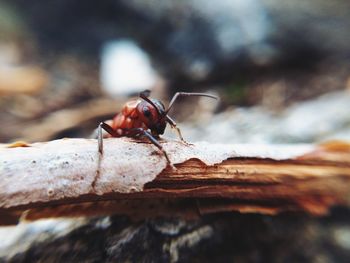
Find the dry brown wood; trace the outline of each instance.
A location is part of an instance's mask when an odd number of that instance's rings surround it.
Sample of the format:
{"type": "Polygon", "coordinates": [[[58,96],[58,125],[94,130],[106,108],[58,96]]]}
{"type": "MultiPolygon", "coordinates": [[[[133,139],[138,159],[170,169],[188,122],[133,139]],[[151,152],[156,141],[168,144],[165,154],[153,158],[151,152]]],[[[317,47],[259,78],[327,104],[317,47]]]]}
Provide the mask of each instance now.
{"type": "Polygon", "coordinates": [[[173,141],[161,141],[177,169],[175,170],[168,166],[165,158],[153,145],[146,142],[123,138],[117,139],[105,139],[104,156],[99,156],[96,140],[78,139],[65,139],[28,145],[21,143],[12,146],[4,145],[0,146],[0,224],[15,223],[19,218],[34,219],[45,217],[92,215],[117,213],[141,217],[165,215],[194,217],[207,213],[235,211],[274,214],[284,211],[303,211],[316,215],[324,215],[333,205],[347,205],[349,200],[350,180],[350,145],[343,142],[333,142],[319,146],[311,145],[231,145],[200,143],[188,145],[173,141]]]}

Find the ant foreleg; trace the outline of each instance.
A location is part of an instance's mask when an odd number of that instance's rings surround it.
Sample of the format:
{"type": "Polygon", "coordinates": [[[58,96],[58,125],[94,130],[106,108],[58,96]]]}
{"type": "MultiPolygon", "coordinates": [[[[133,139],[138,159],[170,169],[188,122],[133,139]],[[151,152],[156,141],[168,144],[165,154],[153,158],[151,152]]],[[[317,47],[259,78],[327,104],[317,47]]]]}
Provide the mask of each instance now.
{"type": "Polygon", "coordinates": [[[166,115],[167,122],[170,124],[171,128],[175,129],[179,138],[184,144],[188,144],[184,139],[181,133],[181,131],[177,126],[177,124],[170,116],[166,115]]]}
{"type": "Polygon", "coordinates": [[[106,131],[109,134],[114,137],[119,137],[118,135],[113,128],[109,125],[103,122],[101,122],[98,127],[98,152],[99,150],[100,154],[103,154],[103,138],[102,129],[106,131]]]}
{"type": "Polygon", "coordinates": [[[148,138],[152,144],[154,144],[164,155],[167,161],[171,166],[174,169],[176,169],[172,163],[171,162],[168,155],[162,146],[152,135],[152,134],[145,130],[141,128],[133,128],[135,129],[130,129],[128,133],[128,136],[133,136],[142,135],[148,138]]]}

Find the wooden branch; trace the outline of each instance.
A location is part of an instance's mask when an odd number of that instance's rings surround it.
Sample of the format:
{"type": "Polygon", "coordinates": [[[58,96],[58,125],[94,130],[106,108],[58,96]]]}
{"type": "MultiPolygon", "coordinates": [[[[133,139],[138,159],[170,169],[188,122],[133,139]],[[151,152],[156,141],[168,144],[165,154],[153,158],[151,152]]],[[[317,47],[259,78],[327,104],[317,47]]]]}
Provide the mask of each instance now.
{"type": "Polygon", "coordinates": [[[168,166],[165,157],[151,144],[126,138],[114,139],[105,139],[104,156],[99,156],[96,140],[80,139],[66,139],[28,145],[19,144],[11,146],[30,146],[9,148],[8,144],[0,147],[0,222],[4,224],[17,222],[18,218],[35,219],[45,217],[90,215],[119,213],[140,217],[166,215],[197,216],[201,214],[228,211],[252,212],[270,214],[275,214],[282,211],[303,211],[316,215],[324,215],[332,205],[347,205],[349,200],[350,180],[350,145],[343,142],[334,142],[318,146],[312,145],[231,145],[200,143],[188,145],[172,141],[162,141],[163,146],[176,166],[176,171],[168,166]]]}

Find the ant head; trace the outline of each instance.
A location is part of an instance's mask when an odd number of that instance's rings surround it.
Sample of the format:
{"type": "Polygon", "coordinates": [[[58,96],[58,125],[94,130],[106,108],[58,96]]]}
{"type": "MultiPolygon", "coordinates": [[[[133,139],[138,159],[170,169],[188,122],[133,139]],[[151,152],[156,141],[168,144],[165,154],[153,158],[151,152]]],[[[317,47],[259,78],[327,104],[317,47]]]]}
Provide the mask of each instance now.
{"type": "Polygon", "coordinates": [[[149,90],[146,90],[142,92],[141,91],[140,96],[144,101],[139,104],[138,109],[142,120],[152,132],[154,134],[163,134],[166,126],[167,122],[174,126],[174,122],[168,115],[168,113],[174,104],[174,103],[179,96],[202,96],[211,98],[218,99],[218,97],[210,94],[202,93],[195,93],[177,92],[171,100],[167,109],[165,109],[164,105],[158,100],[149,98],[150,92],[149,90]]]}
{"type": "Polygon", "coordinates": [[[166,117],[165,108],[164,106],[159,100],[140,97],[144,99],[145,100],[141,102],[140,102],[137,107],[138,114],[140,119],[152,132],[155,135],[163,134],[166,127],[166,120],[165,115],[166,117]]]}

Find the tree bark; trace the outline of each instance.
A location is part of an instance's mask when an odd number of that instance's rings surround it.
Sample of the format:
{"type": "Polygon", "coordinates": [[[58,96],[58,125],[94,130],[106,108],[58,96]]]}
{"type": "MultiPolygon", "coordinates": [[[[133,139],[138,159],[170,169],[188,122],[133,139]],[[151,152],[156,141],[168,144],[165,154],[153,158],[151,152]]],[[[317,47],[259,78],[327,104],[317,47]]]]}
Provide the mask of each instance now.
{"type": "Polygon", "coordinates": [[[168,165],[162,153],[151,143],[125,138],[104,140],[104,155],[98,153],[96,140],[80,139],[64,139],[43,143],[6,145],[0,146],[0,224],[15,224],[19,218],[34,219],[46,217],[124,214],[136,217],[150,217],[162,215],[194,217],[209,213],[235,211],[268,214],[276,214],[283,211],[302,211],[315,215],[325,215],[332,205],[348,205],[350,185],[350,145],[344,142],[331,142],[321,145],[231,145],[200,143],[187,145],[173,141],[160,141],[176,169],[168,165]]]}

